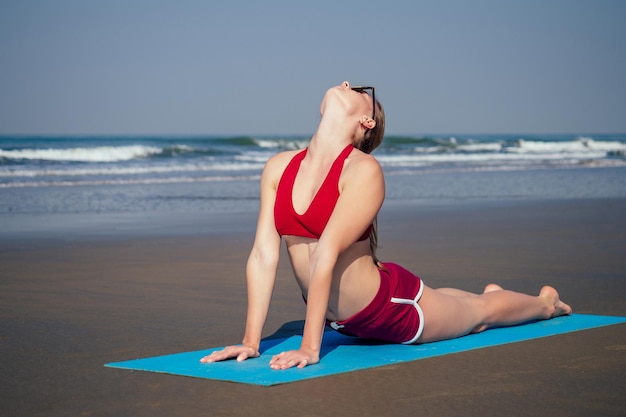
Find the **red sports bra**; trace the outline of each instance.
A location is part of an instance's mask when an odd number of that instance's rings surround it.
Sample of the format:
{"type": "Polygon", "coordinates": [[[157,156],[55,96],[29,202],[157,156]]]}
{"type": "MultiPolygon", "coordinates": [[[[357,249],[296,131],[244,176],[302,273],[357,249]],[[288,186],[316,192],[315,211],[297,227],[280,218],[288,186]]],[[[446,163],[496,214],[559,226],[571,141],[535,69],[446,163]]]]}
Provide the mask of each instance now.
{"type": "MultiPolygon", "coordinates": [[[[325,179],[305,212],[301,215],[296,212],[293,206],[292,193],[295,179],[302,161],[306,155],[307,149],[305,149],[294,156],[283,173],[277,189],[274,211],[276,229],[280,235],[291,235],[319,239],[329,220],[340,194],[338,185],[344,162],[355,147],[348,145],[340,154],[333,163],[325,179]]],[[[358,240],[365,240],[370,236],[371,225],[358,240]]]]}

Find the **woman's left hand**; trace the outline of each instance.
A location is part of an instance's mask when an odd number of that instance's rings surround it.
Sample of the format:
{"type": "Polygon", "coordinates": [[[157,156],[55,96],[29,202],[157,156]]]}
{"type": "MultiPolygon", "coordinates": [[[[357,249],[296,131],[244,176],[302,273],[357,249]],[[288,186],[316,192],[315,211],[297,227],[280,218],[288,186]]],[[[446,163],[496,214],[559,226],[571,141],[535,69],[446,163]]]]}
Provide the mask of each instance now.
{"type": "Polygon", "coordinates": [[[270,362],[270,366],[272,369],[281,370],[291,368],[295,366],[299,368],[304,368],[305,366],[315,364],[319,362],[319,354],[305,349],[302,349],[283,352],[277,355],[273,356],[270,362]]]}

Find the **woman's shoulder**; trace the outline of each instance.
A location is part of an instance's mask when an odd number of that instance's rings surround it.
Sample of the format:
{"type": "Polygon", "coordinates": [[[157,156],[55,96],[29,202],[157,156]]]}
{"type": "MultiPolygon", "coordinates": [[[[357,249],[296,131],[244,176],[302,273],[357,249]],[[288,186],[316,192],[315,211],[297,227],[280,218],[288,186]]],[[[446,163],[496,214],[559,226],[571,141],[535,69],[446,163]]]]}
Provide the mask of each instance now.
{"type": "Polygon", "coordinates": [[[292,150],[280,152],[272,156],[268,159],[266,163],[266,167],[272,168],[281,167],[285,168],[288,163],[292,160],[294,156],[303,151],[301,150],[292,150]]]}
{"type": "Polygon", "coordinates": [[[382,168],[377,159],[371,155],[358,150],[352,152],[350,156],[346,159],[339,183],[339,187],[343,190],[349,185],[359,189],[367,188],[370,189],[380,189],[384,195],[384,176],[382,168]]]}
{"type": "Polygon", "coordinates": [[[344,172],[348,175],[357,175],[359,176],[368,173],[371,175],[382,175],[382,168],[378,160],[373,156],[357,149],[351,153],[344,165],[344,172]]]}
{"type": "Polygon", "coordinates": [[[295,150],[283,151],[276,154],[272,156],[268,159],[268,163],[280,163],[281,161],[285,161],[288,163],[294,156],[303,151],[305,150],[303,149],[297,149],[295,150]]]}
{"type": "Polygon", "coordinates": [[[265,164],[264,175],[276,178],[280,177],[293,157],[303,150],[293,150],[291,151],[286,151],[280,152],[270,157],[265,164]]]}

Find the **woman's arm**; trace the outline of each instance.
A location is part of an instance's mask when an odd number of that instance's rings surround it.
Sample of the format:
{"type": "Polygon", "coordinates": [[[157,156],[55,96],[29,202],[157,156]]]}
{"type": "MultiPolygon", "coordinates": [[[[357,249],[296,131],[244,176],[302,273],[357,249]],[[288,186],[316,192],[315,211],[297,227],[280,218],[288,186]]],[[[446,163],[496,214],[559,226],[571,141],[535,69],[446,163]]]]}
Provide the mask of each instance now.
{"type": "Polygon", "coordinates": [[[247,318],[244,337],[241,345],[227,347],[201,359],[201,362],[213,362],[235,357],[241,361],[251,357],[258,357],[262,331],[268,313],[278,265],[281,239],[276,230],[274,222],[274,206],[277,183],[284,168],[284,155],[277,155],[267,162],[261,178],[260,193],[260,208],[254,244],[247,262],[246,271],[248,294],[247,318]]]}
{"type": "Polygon", "coordinates": [[[366,155],[360,155],[358,159],[344,169],[340,186],[341,193],[332,215],[311,256],[310,263],[310,278],[307,296],[307,307],[305,324],[301,348],[297,351],[285,352],[275,356],[269,364],[275,369],[284,369],[295,366],[302,367],[318,362],[333,276],[333,271],[340,254],[357,241],[374,219],[380,208],[384,199],[384,182],[382,170],[375,159],[366,155]]]}
{"type": "Polygon", "coordinates": [[[275,162],[271,159],[266,166],[261,181],[261,205],[254,244],[248,260],[246,270],[248,294],[248,308],[245,334],[242,344],[255,347],[257,351],[260,344],[262,330],[268,313],[278,265],[281,239],[275,227],[274,216],[274,207],[278,177],[274,175],[275,162]]]}

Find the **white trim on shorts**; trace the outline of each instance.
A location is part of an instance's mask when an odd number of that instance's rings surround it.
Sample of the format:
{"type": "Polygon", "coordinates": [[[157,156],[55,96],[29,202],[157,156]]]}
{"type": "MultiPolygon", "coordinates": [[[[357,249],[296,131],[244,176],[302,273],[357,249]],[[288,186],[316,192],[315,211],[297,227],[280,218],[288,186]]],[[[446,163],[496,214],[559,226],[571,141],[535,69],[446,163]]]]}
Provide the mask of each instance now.
{"type": "Polygon", "coordinates": [[[393,297],[390,300],[390,302],[398,304],[402,304],[413,305],[418,313],[419,319],[419,325],[416,333],[414,337],[408,341],[400,343],[405,344],[413,344],[419,339],[423,332],[424,326],[424,315],[422,310],[418,304],[423,292],[424,287],[423,283],[420,278],[420,288],[415,298],[413,299],[409,299],[393,297]]]}

